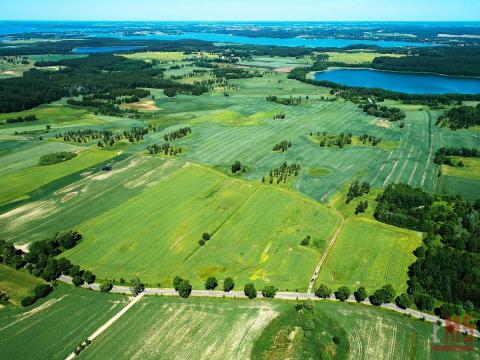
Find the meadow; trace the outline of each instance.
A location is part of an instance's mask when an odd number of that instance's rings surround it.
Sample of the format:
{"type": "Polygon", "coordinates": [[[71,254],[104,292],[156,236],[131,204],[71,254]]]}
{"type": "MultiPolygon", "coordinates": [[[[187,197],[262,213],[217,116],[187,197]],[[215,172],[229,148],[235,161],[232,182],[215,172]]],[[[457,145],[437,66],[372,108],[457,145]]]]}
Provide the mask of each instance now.
{"type": "Polygon", "coordinates": [[[325,284],[334,290],[341,286],[347,286],[353,291],[362,285],[371,293],[386,284],[391,284],[399,294],[407,289],[407,268],[415,259],[413,252],[421,243],[421,234],[387,225],[362,217],[351,217],[345,221],[344,227],[321,268],[316,284],[325,284]]]}
{"type": "Polygon", "coordinates": [[[20,302],[24,297],[32,295],[34,288],[38,285],[45,283],[42,279],[37,278],[24,271],[17,271],[7,266],[0,264],[0,292],[8,294],[10,302],[18,306],[20,302]]]}
{"type": "Polygon", "coordinates": [[[277,186],[263,185],[230,178],[216,171],[194,164],[187,164],[170,175],[161,183],[100,215],[81,224],[78,228],[85,238],[79,245],[63,254],[71,260],[93,271],[100,278],[129,278],[136,276],[153,285],[170,286],[174,276],[179,275],[189,279],[195,287],[202,288],[207,276],[216,276],[220,279],[232,275],[239,285],[254,280],[259,286],[270,283],[282,289],[305,289],[310,275],[321,254],[326,241],[332,234],[339,220],[331,210],[309,199],[277,186]],[[318,242],[318,246],[303,247],[299,242],[308,235],[318,242]],[[198,242],[205,231],[212,237],[203,247],[198,242]],[[115,227],[119,222],[125,226],[115,227]]]}
{"type": "Polygon", "coordinates": [[[107,295],[74,288],[64,285],[60,285],[47,297],[38,301],[34,306],[25,309],[10,307],[0,310],[0,345],[2,357],[11,359],[15,358],[56,359],[65,359],[73,350],[99,327],[121,309],[125,304],[125,297],[118,295],[107,295]]]}

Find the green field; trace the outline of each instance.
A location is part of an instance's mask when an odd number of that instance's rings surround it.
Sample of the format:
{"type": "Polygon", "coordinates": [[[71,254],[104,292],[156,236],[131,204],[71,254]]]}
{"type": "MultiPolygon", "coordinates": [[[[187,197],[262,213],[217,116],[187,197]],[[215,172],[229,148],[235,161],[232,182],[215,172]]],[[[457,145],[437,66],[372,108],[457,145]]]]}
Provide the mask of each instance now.
{"type": "Polygon", "coordinates": [[[125,296],[107,295],[64,286],[59,286],[47,297],[39,301],[31,307],[23,309],[17,308],[7,308],[0,310],[0,347],[3,358],[12,359],[64,359],[83,341],[105,322],[118,312],[125,303],[125,296]]]}
{"type": "Polygon", "coordinates": [[[36,189],[53,181],[71,174],[82,170],[114,157],[116,153],[99,150],[94,148],[81,151],[76,158],[63,163],[47,166],[32,166],[13,173],[0,177],[0,204],[14,200],[36,189]]]}
{"type": "Polygon", "coordinates": [[[271,283],[282,289],[305,289],[310,275],[322,252],[322,248],[299,246],[300,241],[308,234],[322,244],[332,235],[338,219],[332,211],[308,199],[274,185],[269,186],[232,179],[212,170],[194,164],[186,165],[159,184],[103,214],[82,224],[78,229],[84,236],[83,242],[63,255],[91,270],[101,278],[129,279],[135,275],[150,284],[170,286],[173,278],[177,274],[189,279],[198,288],[202,288],[205,279],[212,275],[221,278],[232,275],[239,285],[252,280],[260,285],[271,283]],[[204,232],[210,233],[212,237],[202,248],[198,242],[204,232]],[[279,268],[290,270],[278,272],[279,268]],[[124,224],[120,228],[114,224],[124,224]]]}
{"type": "Polygon", "coordinates": [[[214,299],[190,299],[186,301],[182,301],[175,298],[147,297],[128,312],[82,354],[82,358],[91,359],[113,358],[118,359],[189,359],[245,359],[249,357],[253,342],[260,334],[265,326],[277,315],[277,306],[266,302],[254,302],[214,299]],[[118,346],[119,343],[126,346],[118,346]]]}
{"type": "Polygon", "coordinates": [[[9,301],[18,306],[24,297],[32,295],[35,287],[40,284],[44,283],[44,281],[31,275],[25,271],[18,271],[2,264],[0,264],[0,292],[5,293],[9,296],[9,301]]]}
{"type": "Polygon", "coordinates": [[[340,286],[348,286],[352,291],[363,285],[369,291],[373,291],[387,284],[392,284],[398,293],[403,292],[407,285],[407,268],[415,259],[413,252],[421,243],[421,235],[415,232],[394,227],[361,217],[353,217],[346,220],[344,227],[322,267],[316,282],[317,286],[322,283],[334,289],[340,286]]]}

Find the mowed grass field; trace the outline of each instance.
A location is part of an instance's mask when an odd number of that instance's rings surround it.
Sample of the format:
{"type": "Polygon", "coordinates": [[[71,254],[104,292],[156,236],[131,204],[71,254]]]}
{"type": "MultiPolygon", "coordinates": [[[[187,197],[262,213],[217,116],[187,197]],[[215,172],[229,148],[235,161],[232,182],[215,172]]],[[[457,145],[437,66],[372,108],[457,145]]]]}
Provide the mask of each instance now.
{"type": "Polygon", "coordinates": [[[277,314],[278,309],[282,306],[268,302],[232,300],[191,298],[187,301],[183,301],[177,298],[159,297],[144,297],[140,302],[127,312],[124,316],[102,335],[86,350],[82,353],[81,357],[87,359],[103,359],[107,358],[124,359],[248,359],[253,343],[267,325],[277,314]]]}
{"type": "Polygon", "coordinates": [[[60,284],[49,296],[36,302],[33,306],[26,308],[16,308],[10,307],[0,310],[0,350],[3,359],[65,359],[77,346],[127,304],[125,296],[97,293],[60,284]]]}
{"type": "Polygon", "coordinates": [[[190,280],[195,288],[203,288],[205,279],[209,276],[217,276],[220,280],[231,275],[239,287],[253,280],[259,287],[270,283],[281,289],[305,289],[312,272],[323,251],[322,247],[333,233],[339,220],[333,211],[309,199],[279,187],[237,180],[210,169],[193,164],[186,164],[183,168],[175,172],[161,183],[79,226],[78,230],[85,236],[80,244],[63,254],[73,262],[93,271],[100,278],[129,279],[136,276],[151,285],[169,287],[175,275],[179,275],[190,280]],[[319,242],[321,248],[300,246],[300,241],[307,235],[319,242]],[[208,232],[212,237],[203,247],[198,242],[204,232],[208,232]]]}
{"type": "Polygon", "coordinates": [[[322,266],[316,282],[316,286],[323,283],[335,290],[340,286],[348,286],[352,291],[363,285],[370,293],[386,284],[392,284],[398,293],[402,292],[406,289],[408,276],[407,268],[415,259],[413,252],[421,243],[421,235],[415,232],[390,226],[370,219],[359,217],[351,217],[346,220],[343,228],[333,247],[322,266]]]}
{"type": "Polygon", "coordinates": [[[33,294],[33,291],[36,286],[45,283],[42,279],[37,278],[24,271],[18,271],[2,264],[0,264],[0,292],[5,293],[9,296],[9,301],[16,305],[20,305],[20,301],[25,297],[33,294]]]}
{"type": "MultiPolygon", "coordinates": [[[[74,159],[62,163],[46,166],[40,166],[36,165],[0,177],[0,205],[16,199],[42,186],[60,178],[87,168],[107,160],[115,156],[115,153],[92,148],[80,151],[74,159]]],[[[30,156],[35,156],[38,160],[40,156],[32,154],[30,156]]]]}

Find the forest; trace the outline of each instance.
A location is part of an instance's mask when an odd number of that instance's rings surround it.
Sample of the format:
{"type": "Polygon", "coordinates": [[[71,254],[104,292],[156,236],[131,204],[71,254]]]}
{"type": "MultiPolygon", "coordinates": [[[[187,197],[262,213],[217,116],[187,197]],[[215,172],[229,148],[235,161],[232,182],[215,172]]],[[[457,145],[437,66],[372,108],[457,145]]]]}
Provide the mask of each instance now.
{"type": "Polygon", "coordinates": [[[453,47],[446,46],[442,47],[435,47],[416,50],[415,54],[411,56],[399,57],[378,57],[373,60],[373,68],[381,70],[416,72],[425,72],[459,76],[480,76],[480,49],[477,47],[453,47]]]}
{"type": "Polygon", "coordinates": [[[431,296],[448,303],[452,303],[466,307],[472,302],[476,308],[480,307],[480,289],[478,285],[480,281],[480,201],[472,202],[465,201],[458,197],[444,197],[437,195],[432,195],[404,184],[391,184],[377,198],[378,203],[374,215],[377,220],[390,224],[402,227],[425,232],[424,244],[415,251],[418,260],[409,267],[409,293],[419,302],[423,302],[426,296],[431,296]]]}
{"type": "MultiPolygon", "coordinates": [[[[174,96],[181,93],[199,95],[209,90],[206,86],[199,84],[183,84],[162,78],[163,70],[155,69],[151,65],[139,60],[132,60],[108,54],[103,55],[92,55],[86,58],[71,59],[45,63],[37,63],[41,66],[50,66],[55,65],[67,67],[56,72],[41,71],[33,69],[25,73],[23,77],[0,80],[0,111],[5,113],[25,110],[43,104],[58,100],[64,97],[95,94],[98,99],[100,94],[107,98],[106,94],[114,94],[115,97],[129,95],[134,96],[138,95],[138,87],[144,87],[165,89],[166,96],[174,96]]],[[[100,107],[100,103],[78,103],[80,105],[100,107]]],[[[109,114],[115,111],[104,111],[109,114]]]]}

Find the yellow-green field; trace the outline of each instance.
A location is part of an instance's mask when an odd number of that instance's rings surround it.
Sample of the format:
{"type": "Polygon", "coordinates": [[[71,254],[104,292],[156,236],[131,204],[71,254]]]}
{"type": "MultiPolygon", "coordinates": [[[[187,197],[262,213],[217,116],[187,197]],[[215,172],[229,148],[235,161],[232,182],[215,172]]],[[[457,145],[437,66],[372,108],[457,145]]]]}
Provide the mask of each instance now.
{"type": "Polygon", "coordinates": [[[339,220],[331,210],[309,199],[282,188],[233,179],[213,170],[193,164],[187,164],[164,181],[130,200],[83,224],[78,229],[85,236],[80,244],[64,254],[73,261],[93,271],[100,278],[129,279],[135,275],[152,285],[171,286],[171,281],[177,274],[191,280],[195,287],[202,288],[207,276],[217,276],[220,280],[231,275],[240,286],[254,280],[259,286],[270,283],[282,289],[304,289],[328,239],[332,235],[339,220]],[[198,242],[204,232],[208,232],[212,237],[203,247],[198,242]],[[307,235],[311,236],[313,245],[306,247],[299,244],[307,235]],[[317,248],[313,244],[317,240],[317,248]]]}
{"type": "Polygon", "coordinates": [[[460,177],[472,179],[480,179],[480,159],[476,158],[452,157],[453,163],[456,164],[461,161],[464,165],[464,167],[444,165],[441,166],[441,175],[460,177]]]}
{"type": "Polygon", "coordinates": [[[404,55],[396,54],[384,54],[372,52],[359,51],[361,52],[329,52],[325,53],[329,56],[329,61],[334,62],[340,62],[348,64],[368,64],[372,62],[376,57],[384,56],[395,57],[400,57],[404,55]]]}
{"type": "Polygon", "coordinates": [[[421,235],[413,231],[398,228],[365,218],[359,217],[352,217],[347,219],[339,236],[321,268],[316,284],[325,284],[334,289],[340,286],[348,286],[352,291],[361,286],[365,287],[370,292],[386,284],[392,284],[399,293],[406,289],[407,273],[407,268],[415,259],[413,252],[421,243],[421,235]]]}

